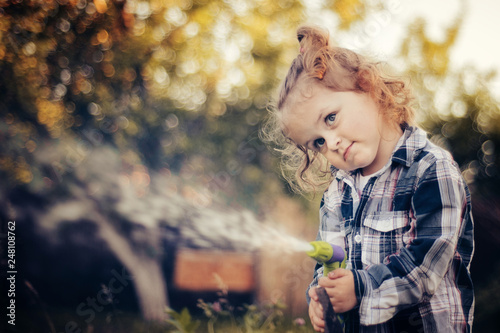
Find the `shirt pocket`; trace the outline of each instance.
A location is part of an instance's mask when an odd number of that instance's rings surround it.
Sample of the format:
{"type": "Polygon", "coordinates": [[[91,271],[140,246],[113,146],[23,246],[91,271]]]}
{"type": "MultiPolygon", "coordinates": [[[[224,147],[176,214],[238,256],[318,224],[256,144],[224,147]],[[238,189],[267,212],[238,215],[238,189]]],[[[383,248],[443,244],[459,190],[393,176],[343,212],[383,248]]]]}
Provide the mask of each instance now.
{"type": "Polygon", "coordinates": [[[389,212],[376,212],[369,215],[363,220],[363,230],[362,253],[361,257],[363,265],[366,266],[388,262],[387,257],[397,252],[406,245],[404,239],[404,235],[410,228],[410,221],[408,211],[391,211],[389,212]]]}

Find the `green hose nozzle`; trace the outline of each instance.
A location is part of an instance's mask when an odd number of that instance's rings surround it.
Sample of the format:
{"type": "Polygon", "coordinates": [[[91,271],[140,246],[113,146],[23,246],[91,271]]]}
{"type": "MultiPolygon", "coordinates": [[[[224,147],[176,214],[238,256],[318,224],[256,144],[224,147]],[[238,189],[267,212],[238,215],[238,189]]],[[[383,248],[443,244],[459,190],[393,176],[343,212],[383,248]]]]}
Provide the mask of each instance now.
{"type": "Polygon", "coordinates": [[[309,256],[316,260],[318,263],[323,264],[324,270],[323,276],[327,276],[329,272],[341,267],[343,268],[345,267],[346,255],[344,249],[339,246],[323,241],[314,241],[310,243],[313,248],[312,250],[306,252],[309,256]]]}

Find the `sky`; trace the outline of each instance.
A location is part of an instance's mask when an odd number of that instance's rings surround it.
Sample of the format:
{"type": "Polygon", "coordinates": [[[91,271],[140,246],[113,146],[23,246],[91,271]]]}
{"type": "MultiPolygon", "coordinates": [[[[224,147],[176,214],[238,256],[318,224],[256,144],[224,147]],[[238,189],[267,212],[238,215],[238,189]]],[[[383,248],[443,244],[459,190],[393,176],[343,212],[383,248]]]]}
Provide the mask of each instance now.
{"type": "MultiPolygon", "coordinates": [[[[387,11],[369,15],[356,33],[352,34],[337,33],[334,37],[340,46],[350,48],[363,54],[367,53],[382,61],[389,61],[398,54],[402,39],[406,34],[408,25],[420,16],[427,22],[426,31],[429,37],[438,42],[444,40],[446,30],[459,15],[461,10],[465,10],[464,22],[455,44],[451,49],[450,64],[452,69],[459,69],[465,66],[472,66],[481,71],[497,70],[498,74],[489,90],[500,100],[500,44],[497,39],[500,32],[500,0],[421,0],[417,1],[403,0],[385,0],[387,11]]],[[[319,24],[327,26],[335,25],[336,17],[327,15],[319,19],[319,24]]]]}
{"type": "MultiPolygon", "coordinates": [[[[500,100],[500,47],[498,35],[500,31],[500,0],[466,0],[464,21],[455,45],[451,48],[450,61],[451,67],[457,69],[470,65],[482,71],[496,70],[498,73],[489,90],[500,100]]],[[[460,0],[442,0],[438,1],[426,0],[418,0],[402,4],[402,15],[394,20],[394,24],[401,26],[406,20],[421,14],[429,23],[429,35],[439,40],[444,38],[443,30],[450,25],[461,9],[460,0]]]]}
{"type": "Polygon", "coordinates": [[[498,16],[500,12],[500,2],[496,0],[478,0],[474,1],[442,0],[438,1],[428,0],[421,0],[417,1],[400,1],[400,10],[393,15],[393,19],[387,27],[389,37],[400,39],[405,30],[407,23],[420,16],[428,22],[427,33],[437,41],[445,39],[444,30],[451,25],[461,10],[461,2],[465,3],[465,13],[463,25],[456,42],[451,52],[451,65],[458,68],[470,63],[480,69],[487,70],[493,68],[500,69],[500,47],[496,35],[500,30],[500,20],[498,16]],[[390,36],[393,28],[395,32],[390,36]]]}
{"type": "Polygon", "coordinates": [[[457,44],[453,50],[451,59],[454,64],[459,65],[467,63],[472,63],[479,68],[484,69],[489,69],[493,68],[500,69],[500,47],[497,34],[500,32],[500,20],[498,16],[500,12],[500,2],[496,0],[477,0],[474,2],[470,0],[467,2],[469,9],[466,13],[463,30],[459,36],[457,44]]]}

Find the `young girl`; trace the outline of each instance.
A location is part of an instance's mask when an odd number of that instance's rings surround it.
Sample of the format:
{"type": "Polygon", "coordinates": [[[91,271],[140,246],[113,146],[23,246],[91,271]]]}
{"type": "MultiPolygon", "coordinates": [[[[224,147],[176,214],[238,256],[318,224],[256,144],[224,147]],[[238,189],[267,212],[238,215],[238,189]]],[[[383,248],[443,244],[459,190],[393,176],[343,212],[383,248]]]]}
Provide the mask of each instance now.
{"type": "Polygon", "coordinates": [[[321,202],[318,238],[344,247],[347,254],[347,267],[323,276],[321,267],[317,266],[308,294],[310,319],[316,331],[323,331],[326,326],[316,292],[317,285],[325,288],[335,311],[342,314],[347,332],[471,332],[474,303],[473,289],[469,269],[474,247],[470,195],[459,169],[449,153],[428,141],[426,133],[413,125],[413,112],[408,91],[403,82],[383,75],[378,65],[349,50],[328,45],[328,33],[313,27],[300,27],[298,31],[300,53],[293,62],[282,85],[277,103],[263,132],[266,139],[276,143],[283,156],[284,173],[294,189],[307,191],[323,184],[329,184],[321,202]]]}

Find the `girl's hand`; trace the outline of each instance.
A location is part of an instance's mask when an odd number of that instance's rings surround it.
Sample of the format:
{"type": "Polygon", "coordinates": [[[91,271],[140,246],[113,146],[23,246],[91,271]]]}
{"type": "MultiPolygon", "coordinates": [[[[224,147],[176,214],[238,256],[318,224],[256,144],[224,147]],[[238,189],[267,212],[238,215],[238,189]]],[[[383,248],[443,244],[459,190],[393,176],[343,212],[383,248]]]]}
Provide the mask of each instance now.
{"type": "Polygon", "coordinates": [[[329,273],[327,277],[320,278],[319,285],[325,288],[332,304],[333,308],[336,313],[344,313],[354,308],[357,304],[357,299],[355,294],[353,273],[349,270],[339,268],[329,273]]]}
{"type": "Polygon", "coordinates": [[[319,302],[318,297],[316,293],[316,288],[310,288],[309,293],[311,300],[309,304],[309,316],[312,324],[315,331],[320,332],[324,332],[325,322],[323,316],[323,308],[319,302]]]}

